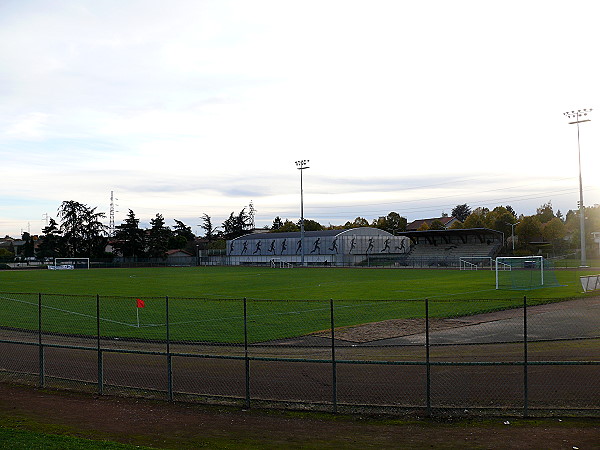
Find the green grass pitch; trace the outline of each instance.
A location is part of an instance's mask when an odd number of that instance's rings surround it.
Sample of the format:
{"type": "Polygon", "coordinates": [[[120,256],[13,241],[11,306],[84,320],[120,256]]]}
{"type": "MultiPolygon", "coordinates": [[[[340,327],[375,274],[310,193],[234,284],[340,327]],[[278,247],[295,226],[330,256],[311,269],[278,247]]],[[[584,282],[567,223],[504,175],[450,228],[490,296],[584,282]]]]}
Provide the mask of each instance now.
{"type": "MultiPolygon", "coordinates": [[[[0,326],[35,330],[38,326],[38,293],[42,293],[42,330],[58,333],[94,335],[97,329],[96,310],[96,294],[100,295],[101,335],[107,336],[165,339],[166,297],[169,297],[170,338],[174,340],[191,340],[215,342],[243,342],[243,298],[247,298],[248,332],[251,343],[291,337],[326,329],[330,326],[330,299],[334,299],[336,326],[345,326],[396,318],[418,318],[424,316],[424,298],[431,298],[430,310],[432,317],[450,317],[517,306],[522,303],[523,292],[494,290],[494,271],[357,269],[315,268],[279,269],[248,267],[195,267],[189,268],[103,269],[64,271],[0,271],[0,326]],[[144,298],[146,307],[136,308],[136,298],[144,298]]],[[[579,296],[578,273],[571,271],[558,271],[559,282],[566,286],[527,291],[528,298],[556,299],[579,296]]]]}

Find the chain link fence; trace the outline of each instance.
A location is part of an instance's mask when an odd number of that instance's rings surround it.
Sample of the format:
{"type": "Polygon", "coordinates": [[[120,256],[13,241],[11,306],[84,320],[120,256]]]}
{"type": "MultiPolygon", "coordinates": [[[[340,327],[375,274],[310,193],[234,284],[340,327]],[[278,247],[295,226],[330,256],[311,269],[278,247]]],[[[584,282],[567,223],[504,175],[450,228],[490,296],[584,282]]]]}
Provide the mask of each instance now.
{"type": "Polygon", "coordinates": [[[383,301],[377,300],[282,301],[153,297],[137,298],[14,293],[0,293],[0,379],[45,387],[109,394],[254,407],[273,407],[338,412],[376,412],[430,416],[518,415],[523,416],[575,415],[600,417],[600,299],[591,297],[559,302],[544,299],[383,301]]]}

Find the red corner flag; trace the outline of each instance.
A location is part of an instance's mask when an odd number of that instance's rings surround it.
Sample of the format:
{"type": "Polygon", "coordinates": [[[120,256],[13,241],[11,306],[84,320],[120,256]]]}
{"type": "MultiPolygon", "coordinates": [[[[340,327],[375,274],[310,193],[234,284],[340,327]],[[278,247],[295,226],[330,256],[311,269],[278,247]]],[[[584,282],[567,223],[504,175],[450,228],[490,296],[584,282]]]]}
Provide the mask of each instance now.
{"type": "Polygon", "coordinates": [[[137,302],[137,308],[143,308],[145,307],[145,303],[144,300],[138,298],[137,300],[136,298],[137,302]]]}

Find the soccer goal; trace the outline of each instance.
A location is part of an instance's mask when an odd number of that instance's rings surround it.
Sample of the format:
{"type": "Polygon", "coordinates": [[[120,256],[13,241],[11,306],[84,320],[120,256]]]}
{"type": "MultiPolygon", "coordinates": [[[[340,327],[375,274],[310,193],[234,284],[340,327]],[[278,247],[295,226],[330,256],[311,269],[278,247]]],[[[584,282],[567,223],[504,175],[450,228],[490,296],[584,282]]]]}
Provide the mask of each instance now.
{"type": "Polygon", "coordinates": [[[460,270],[476,270],[480,269],[489,270],[494,270],[493,258],[489,257],[468,257],[459,257],[459,266],[460,270]]]}
{"type": "Polygon", "coordinates": [[[54,258],[54,266],[48,266],[54,268],[54,270],[77,269],[90,269],[89,258],[76,258],[73,257],[69,258],[54,258]]]}
{"type": "Polygon", "coordinates": [[[495,259],[496,282],[496,289],[513,289],[520,290],[535,289],[543,287],[559,286],[550,262],[546,260],[541,256],[528,256],[526,257],[499,257],[495,259]]]}

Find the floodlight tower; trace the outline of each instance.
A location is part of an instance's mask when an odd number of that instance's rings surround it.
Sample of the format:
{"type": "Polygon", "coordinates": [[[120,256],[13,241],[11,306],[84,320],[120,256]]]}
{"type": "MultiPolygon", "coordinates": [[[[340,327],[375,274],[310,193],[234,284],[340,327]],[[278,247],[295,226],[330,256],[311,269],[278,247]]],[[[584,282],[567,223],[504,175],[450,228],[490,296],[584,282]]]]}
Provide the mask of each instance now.
{"type": "Polygon", "coordinates": [[[304,237],[305,233],[304,224],[304,218],[303,195],[303,170],[310,168],[307,164],[309,163],[309,160],[299,160],[295,162],[298,170],[300,170],[300,176],[301,210],[301,245],[301,263],[304,267],[305,263],[305,252],[304,237]]]}
{"type": "Polygon", "coordinates": [[[119,199],[114,198],[114,193],[115,192],[111,191],[110,201],[109,220],[109,232],[108,230],[109,237],[114,237],[115,231],[114,217],[115,209],[115,205],[114,201],[119,199]]]}
{"type": "Polygon", "coordinates": [[[592,109],[583,109],[575,111],[565,112],[564,115],[569,119],[574,121],[568,123],[577,125],[578,160],[579,164],[579,204],[580,226],[581,265],[581,267],[587,267],[585,241],[585,209],[583,199],[583,192],[581,168],[580,136],[579,125],[581,123],[590,121],[590,119],[581,119],[581,117],[585,117],[593,110],[592,109]]]}

